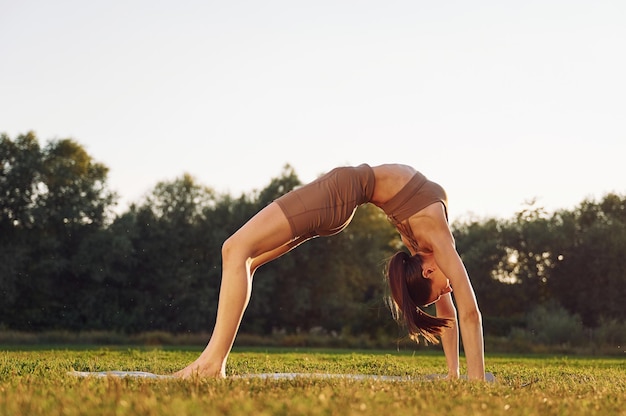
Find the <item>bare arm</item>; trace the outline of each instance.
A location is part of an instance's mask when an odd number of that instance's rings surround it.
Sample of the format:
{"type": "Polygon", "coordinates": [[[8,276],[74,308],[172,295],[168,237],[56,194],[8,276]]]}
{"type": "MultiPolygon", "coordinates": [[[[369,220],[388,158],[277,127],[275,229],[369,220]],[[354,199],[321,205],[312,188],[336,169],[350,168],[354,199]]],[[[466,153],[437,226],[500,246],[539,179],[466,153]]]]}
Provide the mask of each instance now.
{"type": "MultiPolygon", "coordinates": [[[[444,295],[435,303],[437,315],[439,317],[449,318],[453,320],[453,327],[445,329],[441,336],[441,341],[448,368],[448,379],[458,379],[460,375],[459,368],[459,331],[456,310],[450,292],[444,295]]],[[[411,242],[403,234],[401,238],[404,244],[413,255],[417,254],[411,242]]]]}
{"type": "MultiPolygon", "coordinates": [[[[441,272],[448,278],[453,289],[454,297],[458,313],[458,322],[463,342],[464,350],[467,362],[468,378],[474,380],[484,380],[484,346],[482,326],[482,318],[468,274],[462,261],[456,250],[454,239],[448,225],[442,204],[434,204],[424,209],[422,214],[413,219],[411,226],[413,230],[420,233],[416,236],[426,249],[432,251],[436,263],[441,272]]],[[[453,343],[446,339],[444,334],[442,341],[447,358],[446,343],[453,343]]],[[[452,337],[449,333],[447,336],[452,337]]]]}
{"type": "Polygon", "coordinates": [[[459,369],[459,351],[458,328],[458,323],[456,313],[456,309],[452,301],[451,293],[449,293],[442,296],[435,304],[438,318],[439,317],[449,318],[454,320],[453,326],[445,329],[441,336],[441,340],[448,368],[448,379],[458,379],[460,374],[459,369]]]}
{"type": "Polygon", "coordinates": [[[441,270],[448,278],[454,291],[455,300],[458,308],[459,322],[467,363],[469,379],[484,380],[484,349],[481,314],[479,310],[474,292],[466,270],[455,248],[452,236],[445,236],[443,232],[439,232],[432,240],[433,253],[437,264],[441,270]]]}

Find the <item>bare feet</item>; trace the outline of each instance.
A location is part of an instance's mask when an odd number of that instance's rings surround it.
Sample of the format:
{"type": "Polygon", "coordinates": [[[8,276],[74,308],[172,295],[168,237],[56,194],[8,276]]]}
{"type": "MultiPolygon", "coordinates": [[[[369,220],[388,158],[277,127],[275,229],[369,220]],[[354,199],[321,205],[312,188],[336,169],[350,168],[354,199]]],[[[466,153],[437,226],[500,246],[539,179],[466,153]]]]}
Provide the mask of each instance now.
{"type": "Polygon", "coordinates": [[[179,371],[173,373],[173,376],[178,378],[187,379],[196,377],[205,378],[226,378],[224,366],[217,366],[209,364],[203,363],[199,363],[197,359],[196,361],[179,371]]]}

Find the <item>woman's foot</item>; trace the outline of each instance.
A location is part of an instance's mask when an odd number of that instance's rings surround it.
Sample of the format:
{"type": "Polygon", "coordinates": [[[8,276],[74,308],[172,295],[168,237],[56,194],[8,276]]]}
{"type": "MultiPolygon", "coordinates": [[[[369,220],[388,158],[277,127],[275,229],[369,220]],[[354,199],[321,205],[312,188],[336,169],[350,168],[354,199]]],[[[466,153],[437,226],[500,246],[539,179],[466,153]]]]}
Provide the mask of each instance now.
{"type": "Polygon", "coordinates": [[[173,376],[178,378],[187,379],[196,377],[205,378],[226,378],[224,366],[217,366],[196,361],[181,370],[174,373],[173,372],[173,376]]]}

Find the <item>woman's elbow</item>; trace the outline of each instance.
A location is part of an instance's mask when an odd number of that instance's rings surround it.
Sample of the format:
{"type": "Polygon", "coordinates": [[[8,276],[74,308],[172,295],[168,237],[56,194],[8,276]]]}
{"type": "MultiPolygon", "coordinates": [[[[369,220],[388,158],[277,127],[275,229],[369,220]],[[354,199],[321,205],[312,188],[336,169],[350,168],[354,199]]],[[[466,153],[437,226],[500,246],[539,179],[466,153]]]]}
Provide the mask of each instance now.
{"type": "Polygon", "coordinates": [[[482,316],[480,310],[476,307],[468,311],[464,311],[459,313],[459,321],[465,323],[482,326],[482,316]]]}

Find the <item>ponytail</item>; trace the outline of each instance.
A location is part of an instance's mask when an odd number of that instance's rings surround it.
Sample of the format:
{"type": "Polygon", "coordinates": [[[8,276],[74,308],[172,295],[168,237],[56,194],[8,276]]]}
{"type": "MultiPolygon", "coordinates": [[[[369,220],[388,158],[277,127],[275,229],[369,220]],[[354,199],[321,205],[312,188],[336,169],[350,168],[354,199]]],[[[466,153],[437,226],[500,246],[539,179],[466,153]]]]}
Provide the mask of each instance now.
{"type": "Polygon", "coordinates": [[[403,251],[399,251],[389,261],[386,275],[391,291],[388,303],[394,319],[407,327],[410,338],[419,343],[419,336],[424,337],[426,341],[436,344],[438,341],[436,337],[440,335],[446,327],[451,327],[452,319],[440,318],[425,313],[420,307],[426,304],[431,294],[431,282],[422,276],[422,261],[418,255],[412,256],[403,251]]]}

